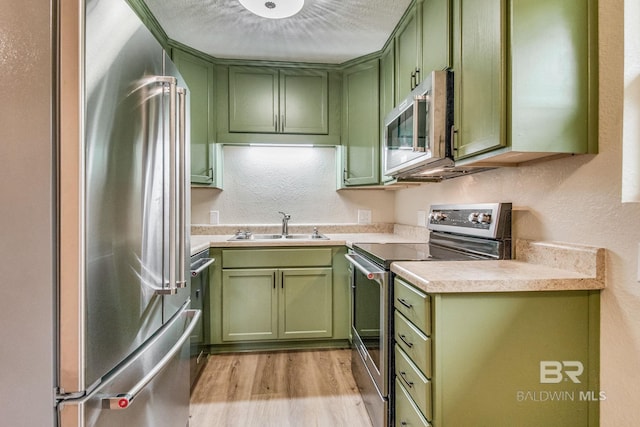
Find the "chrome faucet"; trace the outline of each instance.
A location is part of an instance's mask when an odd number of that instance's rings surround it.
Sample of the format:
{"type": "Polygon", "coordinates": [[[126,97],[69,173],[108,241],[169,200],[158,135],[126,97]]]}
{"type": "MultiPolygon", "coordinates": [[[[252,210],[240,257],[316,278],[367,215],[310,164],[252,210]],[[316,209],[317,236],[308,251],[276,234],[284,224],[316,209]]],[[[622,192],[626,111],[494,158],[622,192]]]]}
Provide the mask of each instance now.
{"type": "Polygon", "coordinates": [[[283,215],[282,224],[282,234],[283,236],[287,236],[288,234],[288,222],[291,218],[291,216],[290,215],[280,211],[279,213],[283,215]]]}

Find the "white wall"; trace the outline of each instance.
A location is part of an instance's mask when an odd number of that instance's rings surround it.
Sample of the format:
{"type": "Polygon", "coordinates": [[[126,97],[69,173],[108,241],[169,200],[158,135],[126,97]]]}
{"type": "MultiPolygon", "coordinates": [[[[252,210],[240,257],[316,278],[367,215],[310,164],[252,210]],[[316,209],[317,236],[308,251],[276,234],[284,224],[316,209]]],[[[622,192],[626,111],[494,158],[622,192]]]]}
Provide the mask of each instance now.
{"type": "Polygon", "coordinates": [[[640,202],[640,66],[640,16],[640,3],[636,0],[626,0],[624,7],[624,28],[625,34],[624,47],[625,51],[624,78],[625,95],[624,100],[623,153],[623,201],[629,201],[640,202]]]}
{"type": "Polygon", "coordinates": [[[346,190],[336,191],[336,155],[334,147],[227,146],[223,148],[224,164],[223,191],[208,189],[192,189],[192,224],[209,224],[209,210],[219,210],[220,224],[279,224],[281,217],[279,210],[291,214],[291,224],[334,224],[357,223],[357,209],[372,210],[372,222],[394,222],[394,200],[393,191],[369,190],[364,191],[346,190]]]}
{"type": "Polygon", "coordinates": [[[0,353],[0,426],[54,426],[54,421],[54,282],[55,278],[54,239],[54,208],[53,183],[54,147],[52,141],[52,50],[51,3],[44,1],[26,0],[22,2],[3,2],[0,18],[0,91],[2,98],[0,105],[0,221],[0,353]]]}
{"type": "MultiPolygon", "coordinates": [[[[564,241],[607,248],[607,289],[602,292],[601,307],[601,390],[605,392],[607,400],[601,403],[601,425],[605,427],[636,426],[640,420],[640,291],[637,275],[640,237],[640,204],[622,204],[621,197],[622,155],[623,46],[623,0],[600,0],[600,109],[599,154],[560,159],[519,168],[496,170],[436,184],[424,185],[416,189],[402,190],[396,194],[396,219],[399,223],[416,224],[416,210],[425,208],[431,203],[460,202],[511,201],[514,205],[514,235],[521,238],[564,241]]],[[[635,116],[636,127],[640,118],[635,116]]],[[[638,20],[633,23],[638,29],[638,20]]]]}

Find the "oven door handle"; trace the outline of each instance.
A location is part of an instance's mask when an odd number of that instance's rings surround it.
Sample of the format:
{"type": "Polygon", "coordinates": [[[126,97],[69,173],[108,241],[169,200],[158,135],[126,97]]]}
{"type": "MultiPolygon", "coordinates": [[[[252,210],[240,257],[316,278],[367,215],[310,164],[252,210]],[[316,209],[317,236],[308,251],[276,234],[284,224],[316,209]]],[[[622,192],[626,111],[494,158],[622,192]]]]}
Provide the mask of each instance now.
{"type": "MultiPolygon", "coordinates": [[[[365,266],[354,256],[350,254],[345,254],[345,258],[354,266],[366,276],[370,280],[384,280],[385,275],[386,271],[382,269],[376,269],[365,266]]],[[[370,266],[373,267],[373,265],[370,266]]]]}

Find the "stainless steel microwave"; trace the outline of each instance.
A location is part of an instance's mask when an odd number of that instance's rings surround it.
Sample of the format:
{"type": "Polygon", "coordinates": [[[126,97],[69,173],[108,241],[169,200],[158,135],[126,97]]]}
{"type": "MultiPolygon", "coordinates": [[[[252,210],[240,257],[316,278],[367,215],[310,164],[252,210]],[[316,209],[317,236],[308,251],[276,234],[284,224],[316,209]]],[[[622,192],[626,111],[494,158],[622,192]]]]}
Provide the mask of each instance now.
{"type": "Polygon", "coordinates": [[[397,178],[404,178],[413,176],[428,169],[448,168],[454,166],[451,136],[451,131],[453,124],[453,74],[449,71],[432,71],[404,100],[385,117],[384,124],[383,154],[384,158],[384,174],[397,178]]]}

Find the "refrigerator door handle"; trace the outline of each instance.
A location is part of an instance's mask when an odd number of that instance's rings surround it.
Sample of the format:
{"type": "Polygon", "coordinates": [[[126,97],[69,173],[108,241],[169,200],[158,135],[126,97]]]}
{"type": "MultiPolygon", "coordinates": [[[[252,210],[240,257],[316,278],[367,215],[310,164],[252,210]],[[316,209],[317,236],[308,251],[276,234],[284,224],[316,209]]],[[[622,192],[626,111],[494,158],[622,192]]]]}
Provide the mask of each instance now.
{"type": "Polygon", "coordinates": [[[177,266],[176,260],[177,230],[178,217],[177,206],[178,201],[177,197],[178,193],[177,180],[177,122],[177,80],[170,85],[169,102],[169,245],[168,249],[169,255],[169,282],[168,287],[175,291],[177,288],[177,274],[176,270],[177,266]]]}
{"type": "Polygon", "coordinates": [[[178,101],[178,135],[179,141],[177,161],[178,169],[178,177],[179,187],[177,188],[178,194],[177,206],[178,214],[178,280],[176,284],[177,289],[187,287],[186,269],[186,195],[187,190],[186,167],[186,105],[187,89],[182,87],[177,87],[178,101]]]}
{"type": "Polygon", "coordinates": [[[166,295],[173,295],[177,293],[176,278],[176,239],[177,217],[176,206],[177,208],[176,191],[176,152],[177,146],[176,127],[177,79],[172,76],[156,76],[155,80],[169,85],[169,145],[168,149],[169,185],[168,221],[169,235],[168,253],[165,257],[164,262],[168,263],[163,266],[163,279],[162,277],[163,288],[155,290],[155,294],[166,295]],[[168,280],[164,276],[166,273],[168,267],[168,280]]]}
{"type": "MultiPolygon", "coordinates": [[[[127,392],[113,394],[102,398],[102,409],[118,410],[127,409],[142,390],[159,374],[166,368],[171,360],[189,338],[201,315],[201,310],[185,310],[186,314],[193,318],[177,342],[171,348],[155,366],[127,392]]],[[[176,315],[173,321],[178,321],[176,320],[182,316],[176,315]]]]}

